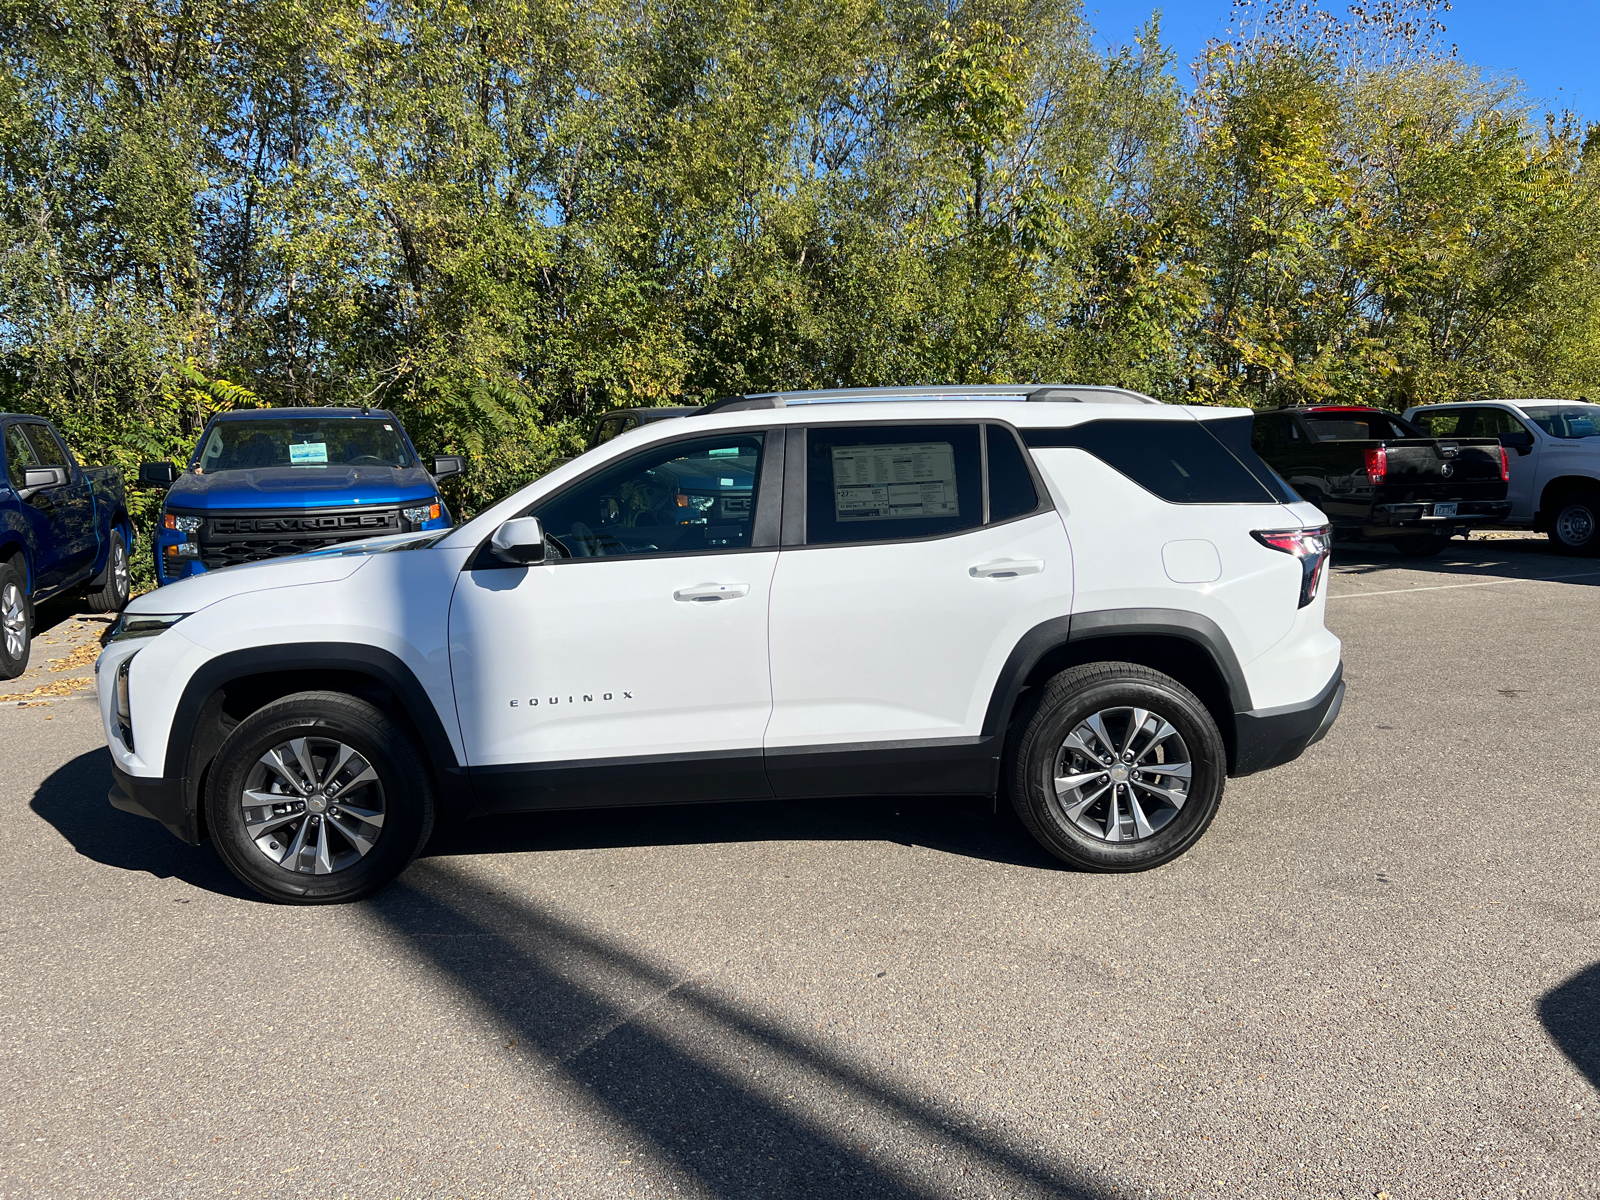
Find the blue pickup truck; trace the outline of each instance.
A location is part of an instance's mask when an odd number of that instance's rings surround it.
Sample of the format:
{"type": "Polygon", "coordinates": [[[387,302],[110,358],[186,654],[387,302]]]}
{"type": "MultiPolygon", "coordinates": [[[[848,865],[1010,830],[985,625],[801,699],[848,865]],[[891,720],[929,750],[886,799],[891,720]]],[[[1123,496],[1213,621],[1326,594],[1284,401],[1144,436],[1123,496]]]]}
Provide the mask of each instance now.
{"type": "Polygon", "coordinates": [[[181,472],[171,461],[141,464],[140,484],[168,489],[152,543],[158,584],[233,565],[303,553],[355,539],[412,531],[450,528],[454,520],[438,492],[437,481],[464,469],[460,456],[437,456],[431,470],[423,466],[401,423],[389,412],[375,409],[303,408],[237,410],[217,415],[205,427],[190,461],[181,472]]]}
{"type": "Polygon", "coordinates": [[[18,677],[29,664],[35,602],[87,588],[90,607],[100,611],[120,611],[129,599],[128,548],[134,540],[121,474],[115,467],[80,466],[54,427],[41,417],[0,413],[0,444],[3,448],[4,473],[0,477],[0,680],[18,677]]]}

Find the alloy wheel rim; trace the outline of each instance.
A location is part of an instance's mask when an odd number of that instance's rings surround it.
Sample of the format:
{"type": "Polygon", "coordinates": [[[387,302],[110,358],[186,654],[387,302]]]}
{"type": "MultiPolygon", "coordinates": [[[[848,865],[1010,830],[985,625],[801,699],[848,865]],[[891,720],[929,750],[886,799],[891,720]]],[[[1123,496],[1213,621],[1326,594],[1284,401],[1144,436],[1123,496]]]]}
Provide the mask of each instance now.
{"type": "Polygon", "coordinates": [[[1068,733],[1054,757],[1049,788],[1060,817],[1074,829],[1098,841],[1121,844],[1142,841],[1157,835],[1177,817],[1187,800],[1192,780],[1193,762],[1183,738],[1167,719],[1151,710],[1130,706],[1100,710],[1083,718],[1068,733]]]}
{"type": "Polygon", "coordinates": [[[1593,513],[1586,505],[1575,504],[1568,507],[1562,511],[1557,521],[1557,533],[1565,544],[1579,546],[1588,542],[1594,534],[1595,520],[1593,513]]]}
{"type": "Polygon", "coordinates": [[[14,660],[20,657],[26,645],[26,603],[19,587],[14,583],[7,583],[0,597],[0,626],[3,626],[6,654],[14,660]]]}
{"type": "Polygon", "coordinates": [[[240,799],[247,836],[262,855],[275,865],[300,874],[327,875],[349,868],[369,854],[382,833],[386,812],[384,790],[376,770],[357,750],[335,739],[310,736],[289,739],[268,749],[248,771],[240,799]]]}
{"type": "Polygon", "coordinates": [[[116,596],[119,598],[127,596],[129,591],[129,573],[126,553],[121,544],[117,543],[113,546],[112,563],[112,577],[116,596]]]}

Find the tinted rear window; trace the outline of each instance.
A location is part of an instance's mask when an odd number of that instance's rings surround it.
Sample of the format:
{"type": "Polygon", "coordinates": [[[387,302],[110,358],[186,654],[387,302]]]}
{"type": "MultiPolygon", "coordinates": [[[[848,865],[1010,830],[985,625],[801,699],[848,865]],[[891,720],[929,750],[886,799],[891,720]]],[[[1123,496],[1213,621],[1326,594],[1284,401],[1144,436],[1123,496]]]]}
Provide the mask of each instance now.
{"type": "Polygon", "coordinates": [[[989,480],[990,522],[1000,522],[1031,513],[1038,507],[1038,498],[1030,472],[1014,435],[1009,429],[992,425],[986,427],[989,480]]]}
{"type": "MultiPolygon", "coordinates": [[[[1271,503],[1279,499],[1204,426],[1208,423],[1191,420],[1099,420],[1064,429],[1030,429],[1023,431],[1024,441],[1031,448],[1070,447],[1083,449],[1162,499],[1172,503],[1271,503]]],[[[1244,436],[1248,445],[1248,418],[1242,418],[1244,436]]]]}

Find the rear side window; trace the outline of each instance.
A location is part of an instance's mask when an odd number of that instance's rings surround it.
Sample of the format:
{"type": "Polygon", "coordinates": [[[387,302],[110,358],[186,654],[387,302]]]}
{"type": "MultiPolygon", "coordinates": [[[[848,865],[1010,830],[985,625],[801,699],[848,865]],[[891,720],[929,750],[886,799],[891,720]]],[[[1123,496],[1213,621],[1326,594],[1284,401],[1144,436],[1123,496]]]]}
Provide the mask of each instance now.
{"type": "Polygon", "coordinates": [[[1495,408],[1458,409],[1450,414],[1452,427],[1448,433],[1433,433],[1433,437],[1478,438],[1495,438],[1504,433],[1523,431],[1524,427],[1506,410],[1495,408]]]}
{"type": "Polygon", "coordinates": [[[1007,428],[991,425],[986,428],[989,481],[990,523],[1004,521],[1034,512],[1039,503],[1033,479],[1015,435],[1007,428]]]}
{"type": "Polygon", "coordinates": [[[983,518],[982,468],[978,425],[892,425],[876,427],[814,428],[807,433],[807,545],[912,539],[947,534],[980,526],[983,518]]]}
{"type": "Polygon", "coordinates": [[[1031,448],[1071,447],[1084,450],[1164,500],[1173,503],[1269,503],[1283,499],[1205,428],[1214,423],[1238,426],[1248,452],[1249,417],[1237,421],[1203,422],[1192,420],[1099,420],[1068,428],[1024,430],[1024,441],[1031,448]]]}
{"type": "MultiPolygon", "coordinates": [[[[1211,434],[1280,502],[1291,503],[1300,501],[1302,497],[1258,454],[1253,444],[1253,420],[1242,416],[1207,420],[1201,426],[1211,434]]],[[[1292,423],[1284,421],[1294,440],[1290,444],[1301,445],[1298,431],[1292,423]]]]}

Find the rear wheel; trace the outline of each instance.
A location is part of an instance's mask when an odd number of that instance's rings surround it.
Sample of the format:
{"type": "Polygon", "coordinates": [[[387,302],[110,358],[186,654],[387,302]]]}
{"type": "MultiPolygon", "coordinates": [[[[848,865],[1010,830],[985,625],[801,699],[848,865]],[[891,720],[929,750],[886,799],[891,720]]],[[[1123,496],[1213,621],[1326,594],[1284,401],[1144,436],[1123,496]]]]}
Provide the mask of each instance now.
{"type": "Polygon", "coordinates": [[[0,563],[0,681],[19,677],[27,668],[30,654],[32,630],[32,612],[25,588],[25,581],[17,562],[0,563]]]}
{"type": "Polygon", "coordinates": [[[102,612],[120,612],[128,603],[130,592],[130,579],[128,553],[121,532],[113,530],[111,534],[102,586],[89,592],[87,602],[92,610],[102,612]]]}
{"type": "Polygon", "coordinates": [[[433,828],[434,805],[426,768],[406,729],[380,708],[340,692],[305,692],[274,702],[242,721],[219,750],[207,795],[208,826],[220,856],[237,877],[261,894],[281,902],[307,904],[351,901],[369,894],[397,876],[421,850],[433,828]]]}
{"type": "Polygon", "coordinates": [[[1449,533],[1435,533],[1429,532],[1399,537],[1391,540],[1391,544],[1399,554],[1409,557],[1432,557],[1443,551],[1449,543],[1450,537],[1449,533]]]}
{"type": "Polygon", "coordinates": [[[1600,553],[1600,492],[1573,492],[1558,497],[1552,506],[1548,527],[1548,535],[1555,549],[1562,554],[1577,556],[1592,556],[1600,553]]]}
{"type": "Polygon", "coordinates": [[[1095,871],[1124,872],[1155,868],[1183,854],[1205,831],[1220,806],[1226,771],[1225,749],[1214,719],[1194,694],[1170,677],[1146,667],[1127,663],[1097,663],[1066,670],[1041,688],[1020,716],[1007,764],[1012,801],[1023,823],[1045,848],[1068,864],[1095,871]]]}

